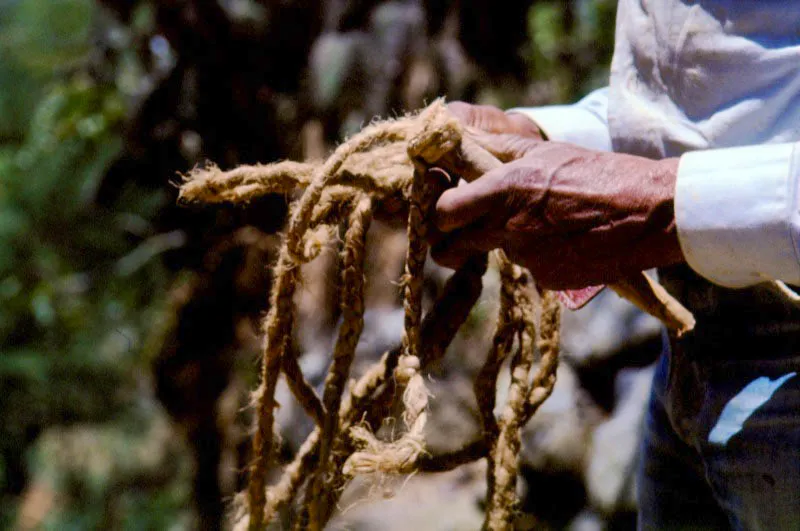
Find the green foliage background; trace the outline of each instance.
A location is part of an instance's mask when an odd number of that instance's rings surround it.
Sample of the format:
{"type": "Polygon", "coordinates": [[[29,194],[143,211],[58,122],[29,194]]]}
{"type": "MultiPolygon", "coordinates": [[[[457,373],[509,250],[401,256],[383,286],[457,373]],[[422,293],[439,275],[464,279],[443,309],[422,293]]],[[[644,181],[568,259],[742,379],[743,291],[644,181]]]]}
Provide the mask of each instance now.
{"type": "Polygon", "coordinates": [[[140,345],[169,280],[155,253],[146,252],[153,235],[148,224],[167,199],[162,194],[129,188],[112,208],[101,208],[92,201],[101,178],[122,146],[121,126],[126,114],[125,94],[114,80],[102,85],[84,74],[96,18],[95,5],[87,0],[4,0],[0,5],[0,334],[2,349],[0,356],[0,493],[0,527],[7,529],[18,516],[17,468],[27,466],[33,478],[67,498],[46,520],[49,528],[95,528],[108,521],[107,500],[117,495],[134,515],[129,528],[161,528],[178,519],[189,501],[185,473],[178,473],[151,492],[112,492],[123,476],[134,474],[138,464],[119,465],[135,459],[136,448],[153,424],[166,422],[152,394],[148,365],[140,345]],[[108,460],[94,474],[72,468],[78,453],[108,460]],[[70,439],[83,436],[85,441],[66,454],[53,450],[70,439]]]}
{"type": "MultiPolygon", "coordinates": [[[[110,206],[100,207],[94,200],[100,180],[123,146],[123,127],[131,112],[132,89],[143,70],[126,44],[139,24],[147,25],[147,2],[143,2],[130,28],[107,28],[91,0],[0,0],[0,339],[0,529],[20,521],[22,494],[35,487],[53,493],[58,502],[46,515],[46,529],[124,528],[155,529],[190,527],[190,460],[154,396],[149,360],[143,345],[165,300],[166,288],[173,279],[159,258],[163,251],[182,245],[181,233],[157,234],[152,222],[168,200],[164,193],[129,185],[110,206]],[[119,51],[106,76],[87,76],[95,51],[92,38],[100,31],[121,31],[119,51]]],[[[567,101],[605,83],[613,36],[614,1],[575,0],[568,11],[564,2],[537,1],[529,12],[529,39],[523,53],[529,66],[532,91],[547,85],[546,100],[567,101]]],[[[513,95],[505,95],[508,105],[518,103],[513,95]]]]}

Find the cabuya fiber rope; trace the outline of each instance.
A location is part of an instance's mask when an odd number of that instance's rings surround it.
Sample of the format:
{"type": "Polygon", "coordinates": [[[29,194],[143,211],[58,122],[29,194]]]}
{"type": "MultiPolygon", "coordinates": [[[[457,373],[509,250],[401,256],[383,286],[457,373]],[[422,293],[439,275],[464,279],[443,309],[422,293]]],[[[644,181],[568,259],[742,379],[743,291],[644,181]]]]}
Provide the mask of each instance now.
{"type": "Polygon", "coordinates": [[[244,204],[258,196],[275,193],[299,196],[292,204],[289,224],[274,268],[269,314],[265,317],[261,383],[255,393],[256,426],[248,488],[236,498],[235,529],[261,530],[282,515],[298,529],[322,529],[333,513],[342,490],[349,478],[359,474],[380,475],[447,470],[485,457],[488,461],[485,529],[511,529],[517,504],[516,481],[521,428],[553,390],[558,357],[559,306],[554,296],[545,292],[539,305],[528,270],[510,262],[500,250],[493,253],[501,278],[500,311],[492,347],[474,385],[482,422],[482,436],[452,454],[436,456],[425,453],[424,433],[429,395],[422,375],[427,366],[441,358],[480,294],[488,257],[474,257],[453,274],[427,316],[422,315],[422,282],[427,250],[427,222],[439,186],[425,179],[432,160],[446,159],[446,154],[462,148],[463,129],[438,100],[418,114],[372,124],[340,145],[323,163],[282,162],[268,165],[244,166],[225,172],[213,166],[192,171],[181,186],[181,202],[244,204]],[[387,199],[406,201],[408,248],[402,284],[405,319],[402,345],[388,352],[356,381],[350,379],[355,350],[364,325],[364,261],[367,232],[373,216],[387,199]],[[341,228],[344,232],[340,264],[340,298],[342,320],[321,399],[305,380],[290,345],[295,316],[293,297],[300,278],[300,265],[314,259],[341,228]],[[267,475],[274,463],[274,418],[276,382],[283,372],[291,391],[317,425],[276,483],[267,486],[267,475]],[[392,440],[380,439],[375,433],[391,412],[395,397],[402,397],[404,431],[392,440]],[[510,358],[511,381],[507,401],[498,419],[494,414],[498,376],[505,360],[510,358]]]}

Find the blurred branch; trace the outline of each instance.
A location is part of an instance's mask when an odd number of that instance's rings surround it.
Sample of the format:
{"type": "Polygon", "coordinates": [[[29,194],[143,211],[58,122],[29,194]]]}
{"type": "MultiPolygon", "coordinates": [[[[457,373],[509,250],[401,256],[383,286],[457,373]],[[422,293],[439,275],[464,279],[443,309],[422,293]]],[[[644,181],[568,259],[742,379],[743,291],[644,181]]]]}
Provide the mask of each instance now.
{"type": "Polygon", "coordinates": [[[184,232],[180,230],[175,230],[168,233],[159,234],[146,239],[132,251],[118,260],[114,267],[115,273],[121,277],[128,277],[143,267],[149,262],[159,255],[165,252],[182,247],[186,242],[186,236],[184,232]]]}

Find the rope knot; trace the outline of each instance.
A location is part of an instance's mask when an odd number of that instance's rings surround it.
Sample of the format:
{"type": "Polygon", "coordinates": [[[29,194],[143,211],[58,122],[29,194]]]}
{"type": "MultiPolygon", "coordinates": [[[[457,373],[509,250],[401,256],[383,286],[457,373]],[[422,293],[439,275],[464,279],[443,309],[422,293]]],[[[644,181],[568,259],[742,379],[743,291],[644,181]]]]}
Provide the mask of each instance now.
{"type": "Polygon", "coordinates": [[[418,374],[420,367],[420,361],[417,356],[409,355],[405,355],[399,359],[397,368],[395,370],[395,378],[399,386],[406,386],[413,377],[418,374]]]}

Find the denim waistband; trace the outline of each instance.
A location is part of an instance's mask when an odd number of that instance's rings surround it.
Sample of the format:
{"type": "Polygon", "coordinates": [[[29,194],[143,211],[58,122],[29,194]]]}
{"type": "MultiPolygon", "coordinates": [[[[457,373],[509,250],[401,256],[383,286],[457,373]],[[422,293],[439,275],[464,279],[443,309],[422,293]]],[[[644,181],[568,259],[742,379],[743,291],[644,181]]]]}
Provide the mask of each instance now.
{"type": "Polygon", "coordinates": [[[730,347],[732,357],[737,357],[737,351],[754,349],[761,342],[766,350],[793,351],[796,344],[800,352],[800,304],[792,300],[773,285],[765,284],[743,289],[730,289],[712,284],[684,265],[659,270],[659,281],[693,313],[697,321],[696,328],[691,334],[691,342],[699,344],[709,343],[719,346],[722,342],[730,347]]]}

